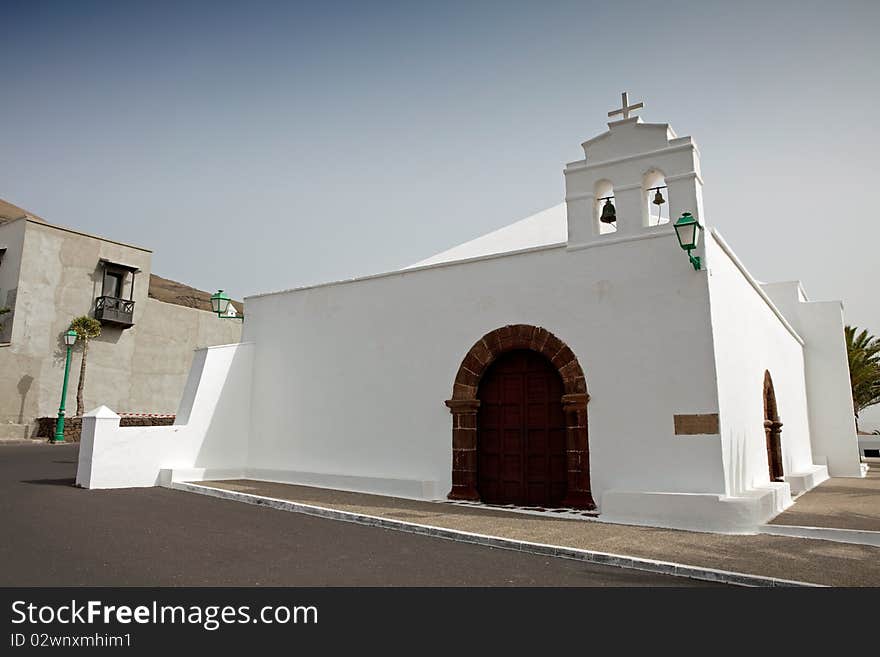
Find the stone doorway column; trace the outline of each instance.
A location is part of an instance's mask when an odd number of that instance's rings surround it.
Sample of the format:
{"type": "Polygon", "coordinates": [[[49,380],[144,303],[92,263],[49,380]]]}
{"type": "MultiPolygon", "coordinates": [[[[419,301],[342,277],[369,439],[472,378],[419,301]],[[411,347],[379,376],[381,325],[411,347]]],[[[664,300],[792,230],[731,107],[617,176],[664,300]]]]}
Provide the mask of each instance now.
{"type": "Polygon", "coordinates": [[[452,488],[448,496],[449,499],[458,500],[479,501],[480,497],[477,488],[477,415],[480,404],[479,399],[467,399],[463,400],[447,400],[446,405],[450,408],[453,418],[453,445],[452,488]]]}
{"type": "Polygon", "coordinates": [[[595,505],[590,488],[587,413],[587,406],[589,399],[589,395],[585,393],[565,394],[562,399],[567,421],[567,432],[566,463],[567,471],[566,494],[562,505],[576,508],[594,509],[595,505]]]}

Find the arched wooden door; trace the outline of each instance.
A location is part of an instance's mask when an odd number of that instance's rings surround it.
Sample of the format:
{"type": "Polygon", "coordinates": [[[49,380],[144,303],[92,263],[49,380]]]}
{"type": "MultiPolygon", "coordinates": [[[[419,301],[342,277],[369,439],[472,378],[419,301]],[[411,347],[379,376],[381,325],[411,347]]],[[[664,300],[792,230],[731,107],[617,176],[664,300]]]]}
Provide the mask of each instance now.
{"type": "Polygon", "coordinates": [[[533,506],[560,506],[566,494],[566,420],[562,404],[563,382],[556,368],[541,354],[528,350],[515,350],[504,353],[490,366],[480,381],[478,395],[480,402],[477,426],[477,481],[480,498],[487,503],[533,506]]]}
{"type": "Polygon", "coordinates": [[[780,420],[778,413],[774,387],[769,371],[765,371],[763,390],[764,408],[764,423],[770,482],[784,482],[781,441],[781,429],[783,424],[780,420]]]}

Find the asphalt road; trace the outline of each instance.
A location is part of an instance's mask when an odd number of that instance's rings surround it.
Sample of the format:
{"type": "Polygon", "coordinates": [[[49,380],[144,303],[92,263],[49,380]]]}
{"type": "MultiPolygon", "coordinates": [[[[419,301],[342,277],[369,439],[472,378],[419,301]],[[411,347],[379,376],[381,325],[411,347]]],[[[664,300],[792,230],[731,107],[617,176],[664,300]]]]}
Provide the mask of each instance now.
{"type": "Polygon", "coordinates": [[[704,582],[526,554],[318,518],[160,488],[90,491],[74,487],[77,446],[9,444],[0,446],[0,586],[576,586],[717,586],[704,582]]]}

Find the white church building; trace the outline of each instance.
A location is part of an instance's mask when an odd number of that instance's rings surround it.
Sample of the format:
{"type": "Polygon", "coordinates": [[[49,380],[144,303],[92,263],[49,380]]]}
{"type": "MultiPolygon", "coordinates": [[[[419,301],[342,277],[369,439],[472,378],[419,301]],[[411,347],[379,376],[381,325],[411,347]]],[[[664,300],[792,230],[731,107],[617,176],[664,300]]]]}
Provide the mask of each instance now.
{"type": "Polygon", "coordinates": [[[750,532],[793,503],[791,498],[830,477],[864,477],[857,445],[840,301],[810,301],[799,282],[761,283],[753,277],[704,214],[699,150],[691,136],[678,137],[668,124],[643,123],[626,98],[606,131],[583,143],[584,158],[566,165],[564,203],[399,271],[248,297],[242,343],[197,351],[175,426],[119,428],[117,415],[104,406],[85,417],[76,483],[87,488],[169,485],[176,481],[248,478],[435,501],[458,500],[529,507],[597,509],[599,520],[723,532],[750,532]],[[672,225],[687,212],[699,222],[697,248],[684,253],[672,225]]]}

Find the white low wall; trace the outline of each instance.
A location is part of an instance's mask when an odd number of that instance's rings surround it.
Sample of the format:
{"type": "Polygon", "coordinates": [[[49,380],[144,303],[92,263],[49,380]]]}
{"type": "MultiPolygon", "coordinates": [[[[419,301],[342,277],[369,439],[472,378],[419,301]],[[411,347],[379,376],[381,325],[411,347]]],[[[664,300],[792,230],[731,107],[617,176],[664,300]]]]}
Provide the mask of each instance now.
{"type": "Polygon", "coordinates": [[[119,416],[104,405],[84,416],[76,484],[86,488],[150,487],[160,484],[162,470],[184,469],[200,469],[206,472],[226,472],[243,467],[247,459],[250,419],[250,384],[254,345],[245,343],[206,348],[196,351],[175,425],[158,427],[119,427],[119,416]]]}
{"type": "Polygon", "coordinates": [[[880,450],[880,435],[874,435],[866,436],[862,435],[858,437],[858,446],[859,452],[862,457],[871,458],[866,454],[866,450],[880,450]]]}
{"type": "Polygon", "coordinates": [[[244,467],[233,467],[229,468],[175,468],[163,471],[160,485],[167,486],[174,482],[191,482],[230,479],[247,479],[270,482],[316,487],[355,492],[368,492],[372,494],[419,500],[433,500],[444,497],[446,492],[439,486],[439,482],[405,478],[372,478],[329,473],[303,472],[287,470],[244,467]]]}

